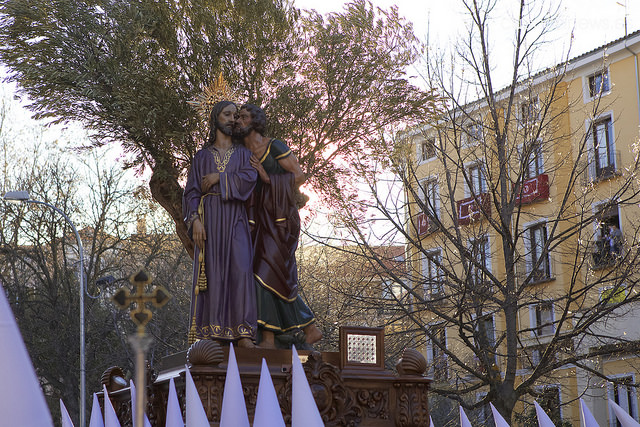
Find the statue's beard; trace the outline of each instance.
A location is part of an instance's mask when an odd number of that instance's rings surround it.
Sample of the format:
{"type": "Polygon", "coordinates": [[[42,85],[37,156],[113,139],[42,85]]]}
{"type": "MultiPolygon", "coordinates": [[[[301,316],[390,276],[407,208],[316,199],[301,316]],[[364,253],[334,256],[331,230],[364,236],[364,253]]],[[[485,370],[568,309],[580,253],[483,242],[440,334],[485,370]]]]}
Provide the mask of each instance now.
{"type": "Polygon", "coordinates": [[[234,132],[233,127],[233,125],[218,125],[217,129],[218,128],[224,135],[230,136],[233,136],[234,132]]]}
{"type": "Polygon", "coordinates": [[[233,136],[237,138],[243,138],[247,136],[251,132],[252,128],[249,126],[243,127],[239,127],[237,126],[233,128],[233,136]]]}

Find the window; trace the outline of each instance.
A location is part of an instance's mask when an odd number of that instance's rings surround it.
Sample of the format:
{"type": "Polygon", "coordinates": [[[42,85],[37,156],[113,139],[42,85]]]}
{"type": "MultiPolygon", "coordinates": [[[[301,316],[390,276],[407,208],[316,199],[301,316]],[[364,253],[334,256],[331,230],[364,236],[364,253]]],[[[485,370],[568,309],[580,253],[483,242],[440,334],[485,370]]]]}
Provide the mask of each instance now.
{"type": "MultiPolygon", "coordinates": [[[[483,334],[486,339],[486,343],[487,347],[483,349],[486,353],[490,365],[495,365],[497,365],[496,356],[496,341],[494,317],[491,315],[482,318],[478,320],[476,332],[480,338],[483,334]]],[[[480,346],[484,344],[476,342],[476,346],[480,346]]],[[[487,367],[489,368],[492,369],[492,366],[487,367]]]]}
{"type": "Polygon", "coordinates": [[[610,91],[610,87],[609,74],[607,68],[593,75],[588,78],[589,90],[589,96],[592,98],[610,91]]]}
{"type": "Polygon", "coordinates": [[[590,139],[592,144],[594,165],[594,177],[597,179],[607,178],[615,173],[615,156],[613,136],[613,129],[611,117],[609,116],[594,122],[591,126],[590,133],[590,139]]]}
{"type": "MultiPolygon", "coordinates": [[[[609,398],[620,406],[636,420],[638,420],[638,414],[637,401],[633,375],[629,375],[615,378],[615,381],[609,384],[608,390],[609,398]]],[[[610,409],[610,427],[622,427],[612,409],[610,409]]]]}
{"type": "Polygon", "coordinates": [[[386,280],[382,282],[382,298],[388,300],[401,299],[404,293],[404,287],[399,283],[386,280]]]}
{"type": "Polygon", "coordinates": [[[561,420],[562,415],[560,409],[561,405],[560,392],[560,387],[556,385],[550,385],[541,387],[537,388],[537,390],[540,395],[541,396],[537,399],[540,406],[542,407],[552,420],[556,420],[556,422],[561,420]]]}
{"type": "MultiPolygon", "coordinates": [[[[429,179],[421,181],[421,187],[423,195],[424,212],[428,217],[435,218],[439,218],[439,193],[437,181],[436,179],[429,179]]],[[[430,220],[430,225],[432,222],[430,220]]]]}
{"type": "Polygon", "coordinates": [[[553,304],[550,302],[543,302],[535,305],[531,311],[532,317],[531,315],[533,334],[536,336],[545,336],[552,335],[555,331],[554,321],[553,304]]]}
{"type": "Polygon", "coordinates": [[[483,132],[483,126],[480,122],[472,121],[467,124],[463,124],[461,131],[461,141],[463,147],[476,145],[482,141],[484,137],[483,132]]]}
{"type": "Polygon", "coordinates": [[[427,138],[426,140],[421,142],[421,161],[425,161],[435,157],[436,155],[436,138],[427,138]]]}
{"type": "Polygon", "coordinates": [[[542,281],[551,277],[550,259],[548,251],[546,247],[547,241],[547,231],[545,222],[531,226],[527,230],[525,240],[527,246],[527,273],[530,274],[532,282],[542,281]]]}
{"type": "Polygon", "coordinates": [[[427,334],[426,338],[427,348],[427,362],[430,366],[430,373],[436,381],[442,381],[448,379],[447,357],[441,346],[446,347],[446,330],[443,324],[433,325],[427,327],[427,334]]]}
{"type": "MultiPolygon", "coordinates": [[[[543,344],[542,346],[533,346],[522,349],[521,360],[523,370],[524,369],[535,369],[539,364],[541,360],[543,353],[546,348],[543,344]]],[[[550,356],[550,360],[546,363],[557,363],[558,361],[557,353],[553,352],[550,356]]]]}
{"type": "Polygon", "coordinates": [[[442,297],[444,293],[443,285],[444,277],[441,267],[442,255],[440,250],[436,250],[427,253],[423,259],[424,291],[424,295],[425,299],[432,299],[442,297]]]}
{"type": "Polygon", "coordinates": [[[484,328],[488,342],[491,347],[494,347],[496,343],[495,334],[494,320],[493,316],[489,316],[482,318],[479,322],[484,328]]]}
{"type": "Polygon", "coordinates": [[[616,259],[622,255],[624,243],[623,235],[620,226],[620,219],[617,204],[603,203],[605,204],[596,207],[596,229],[595,238],[596,236],[595,246],[593,254],[594,268],[600,268],[608,266],[615,262],[616,259]]]}
{"type": "Polygon", "coordinates": [[[522,126],[531,125],[539,120],[540,110],[539,105],[539,101],[537,97],[534,99],[525,101],[520,104],[520,123],[522,126]]]}
{"type": "Polygon", "coordinates": [[[481,124],[477,123],[473,124],[468,127],[468,134],[470,143],[475,143],[479,142],[483,140],[483,129],[481,124]]]}
{"type": "Polygon", "coordinates": [[[542,149],[542,145],[539,140],[529,144],[527,148],[523,150],[523,162],[526,166],[524,170],[524,180],[536,177],[544,172],[543,156],[542,149]]]}
{"type": "Polygon", "coordinates": [[[468,174],[470,195],[478,195],[486,192],[486,183],[483,171],[482,170],[482,163],[477,162],[468,167],[468,174]]]}
{"type": "Polygon", "coordinates": [[[489,242],[487,237],[482,237],[470,241],[470,246],[471,258],[469,268],[469,279],[471,285],[478,286],[484,283],[486,278],[485,271],[489,270],[489,258],[490,254],[489,250],[489,242]]]}
{"type": "Polygon", "coordinates": [[[535,369],[539,365],[541,358],[541,349],[537,347],[523,349],[523,353],[521,357],[522,369],[535,369]]]}

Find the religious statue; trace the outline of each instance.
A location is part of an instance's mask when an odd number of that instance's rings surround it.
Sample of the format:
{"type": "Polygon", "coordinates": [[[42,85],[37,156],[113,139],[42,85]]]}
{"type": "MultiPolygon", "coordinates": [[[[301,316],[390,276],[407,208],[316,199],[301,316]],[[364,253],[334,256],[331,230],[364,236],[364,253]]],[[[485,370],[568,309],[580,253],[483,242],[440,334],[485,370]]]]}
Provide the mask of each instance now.
{"type": "Polygon", "coordinates": [[[245,146],[233,142],[232,136],[237,110],[236,105],[229,101],[220,101],[212,108],[209,121],[210,129],[208,143],[194,155],[183,197],[183,208],[184,218],[195,243],[193,285],[190,318],[189,343],[204,339],[236,341],[239,347],[252,347],[257,329],[257,318],[256,295],[253,274],[253,254],[250,231],[245,203],[252,193],[256,184],[258,173],[250,162],[251,153],[245,146]]]}
{"type": "Polygon", "coordinates": [[[259,346],[267,348],[275,348],[275,335],[297,330],[303,330],[305,335],[304,343],[309,346],[322,338],[322,334],[315,324],[315,319],[311,311],[298,294],[298,279],[295,252],[297,248],[300,229],[300,219],[296,202],[296,191],[306,178],[295,156],[284,142],[264,136],[266,125],[266,115],[262,109],[252,104],[245,104],[239,110],[234,131],[234,136],[243,140],[247,148],[252,152],[251,163],[258,172],[260,179],[248,204],[249,217],[252,228],[254,255],[254,271],[257,293],[258,323],[262,339],[259,346]]]}

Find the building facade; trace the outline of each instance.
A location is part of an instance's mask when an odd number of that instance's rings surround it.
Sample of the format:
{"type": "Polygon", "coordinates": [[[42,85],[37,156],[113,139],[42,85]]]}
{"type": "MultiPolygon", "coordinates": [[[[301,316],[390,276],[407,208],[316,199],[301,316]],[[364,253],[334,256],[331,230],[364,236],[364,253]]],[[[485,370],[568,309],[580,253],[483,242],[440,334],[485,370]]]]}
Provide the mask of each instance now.
{"type": "MultiPolygon", "coordinates": [[[[490,383],[507,384],[517,391],[515,411],[522,418],[530,414],[534,398],[558,418],[579,426],[579,397],[585,401],[601,426],[616,426],[615,416],[608,411],[607,398],[617,402],[639,421],[638,384],[640,380],[640,304],[637,300],[639,261],[638,254],[640,215],[638,152],[640,121],[640,32],[636,32],[522,81],[517,87],[510,87],[475,102],[451,109],[432,123],[405,132],[399,138],[412,146],[407,172],[409,209],[409,276],[422,297],[420,313],[425,325],[425,353],[436,388],[463,390],[465,401],[492,400],[490,383]]],[[[485,405],[478,405],[477,418],[488,417],[485,405]]]]}

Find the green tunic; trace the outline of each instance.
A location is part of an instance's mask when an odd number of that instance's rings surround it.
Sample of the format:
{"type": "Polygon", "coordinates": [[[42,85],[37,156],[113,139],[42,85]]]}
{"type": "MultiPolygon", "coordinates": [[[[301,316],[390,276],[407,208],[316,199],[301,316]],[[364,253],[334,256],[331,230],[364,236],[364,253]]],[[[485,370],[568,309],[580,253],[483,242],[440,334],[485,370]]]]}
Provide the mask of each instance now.
{"type": "MultiPolygon", "coordinates": [[[[259,327],[278,333],[282,333],[304,328],[315,321],[314,315],[297,293],[298,280],[295,256],[299,235],[299,214],[294,200],[290,197],[288,201],[288,208],[289,222],[298,225],[292,227],[293,235],[289,236],[288,242],[277,242],[286,246],[287,255],[284,265],[278,266],[282,271],[268,277],[282,276],[286,278],[288,288],[286,292],[281,291],[282,287],[270,282],[266,275],[261,275],[259,265],[263,259],[272,257],[259,238],[254,243],[255,254],[254,263],[254,275],[256,279],[258,322],[259,327]]],[[[290,186],[281,190],[289,194],[293,193],[293,177],[288,180],[273,175],[283,176],[290,173],[283,169],[278,161],[292,155],[291,151],[285,143],[276,139],[272,139],[260,160],[265,170],[272,178],[271,186],[282,185],[290,186]]],[[[258,221],[255,225],[254,236],[259,235],[261,227],[276,227],[276,222],[282,221],[281,212],[286,207],[278,206],[278,213],[270,211],[265,220],[263,215],[261,221],[270,223],[262,224],[258,221]]],[[[258,200],[262,200],[269,185],[260,182],[256,190],[258,200]]],[[[277,264],[269,259],[261,265],[267,264],[272,267],[277,264]]],[[[277,190],[275,187],[267,190],[277,190]]]]}

